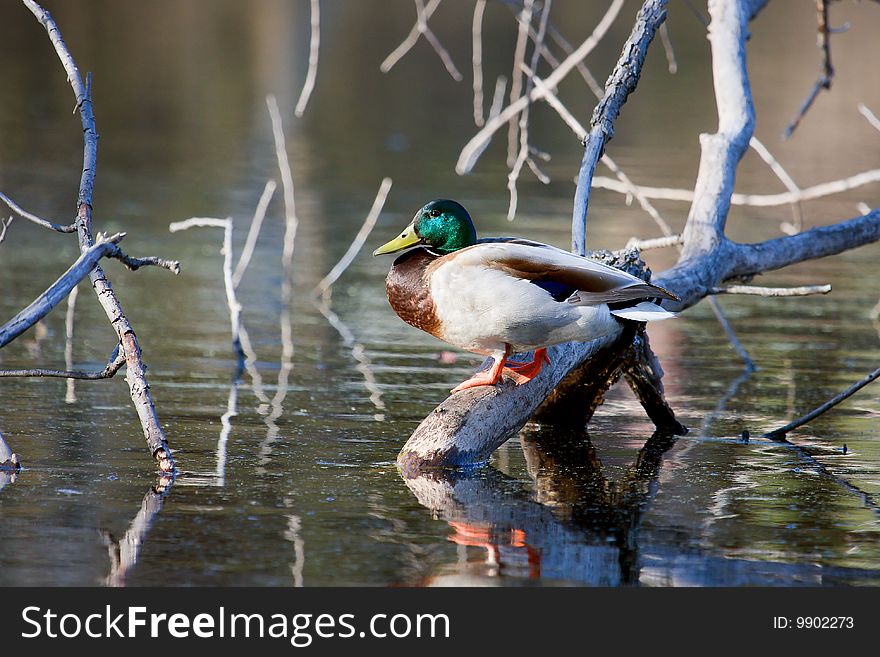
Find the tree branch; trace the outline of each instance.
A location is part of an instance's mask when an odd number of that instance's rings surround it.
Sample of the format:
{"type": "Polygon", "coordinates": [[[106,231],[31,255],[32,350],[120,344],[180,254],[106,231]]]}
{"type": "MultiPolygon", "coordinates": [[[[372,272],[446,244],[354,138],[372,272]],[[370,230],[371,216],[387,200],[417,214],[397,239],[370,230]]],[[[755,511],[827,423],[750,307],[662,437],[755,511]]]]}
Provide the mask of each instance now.
{"type": "Polygon", "coordinates": [[[117,258],[132,270],[147,265],[161,265],[178,273],[179,263],[153,257],[140,259],[131,257],[122,252],[116,244],[124,238],[125,233],[119,233],[105,239],[101,235],[98,242],[83,253],[66,272],[30,304],[0,328],[0,348],[9,343],[45,316],[70,293],[72,289],[95,268],[102,257],[117,258]]]}
{"type": "Polygon", "coordinates": [[[59,370],[41,369],[9,370],[0,370],[0,377],[52,377],[83,380],[99,380],[113,377],[125,363],[125,358],[117,345],[103,369],[99,371],[59,370]]]}
{"type": "MultiPolygon", "coordinates": [[[[97,265],[89,275],[94,290],[121,343],[127,366],[127,380],[132,401],[138,415],[148,447],[162,472],[173,472],[175,465],[153,403],[145,373],[146,369],[135,333],[102,269],[97,265]]],[[[83,166],[78,195],[76,223],[81,253],[94,246],[91,223],[92,219],[92,201],[96,166],[98,137],[92,105],[90,76],[84,85],[75,62],[65,43],[57,26],[49,13],[33,0],[22,0],[26,6],[44,27],[67,74],[67,79],[74,92],[83,130],[83,166]]]]}
{"type": "MultiPolygon", "coordinates": [[[[613,137],[614,123],[629,95],[637,85],[648,48],[657,30],[666,17],[666,0],[647,0],[637,15],[635,25],[623,48],[620,58],[606,84],[604,96],[594,110],[591,122],[591,129],[584,141],[584,153],[579,173],[572,217],[572,252],[582,255],[586,254],[586,221],[592,177],[596,166],[608,141],[613,137]]],[[[545,83],[552,89],[549,76],[545,83]]]]}
{"type": "MultiPolygon", "coordinates": [[[[0,192],[0,199],[17,215],[41,226],[62,233],[69,233],[76,232],[77,228],[75,223],[68,225],[61,225],[39,217],[26,211],[19,206],[10,198],[6,195],[0,192]]],[[[11,217],[9,222],[6,222],[6,227],[11,221],[11,217]]],[[[0,242],[2,242],[2,236],[0,236],[0,242]]],[[[6,232],[4,226],[3,233],[6,232]]]]}

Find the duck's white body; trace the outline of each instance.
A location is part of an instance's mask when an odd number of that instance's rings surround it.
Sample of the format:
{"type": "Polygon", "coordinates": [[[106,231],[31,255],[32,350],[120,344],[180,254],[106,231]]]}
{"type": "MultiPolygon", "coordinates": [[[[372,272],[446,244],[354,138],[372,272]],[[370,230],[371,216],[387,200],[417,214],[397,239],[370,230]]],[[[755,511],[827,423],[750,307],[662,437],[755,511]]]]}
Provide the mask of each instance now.
{"type": "Polygon", "coordinates": [[[526,279],[515,278],[486,266],[476,264],[468,267],[440,267],[431,275],[431,287],[437,315],[443,323],[443,339],[465,350],[484,355],[504,351],[506,343],[512,353],[524,352],[570,341],[590,341],[615,331],[619,325],[614,319],[606,304],[587,306],[556,301],[550,293],[526,279]]]}
{"type": "Polygon", "coordinates": [[[655,304],[634,302],[662,292],[657,288],[650,289],[642,280],[599,262],[574,255],[547,245],[522,240],[476,244],[438,260],[435,267],[429,267],[429,283],[443,339],[463,349],[484,355],[496,355],[507,350],[515,354],[571,341],[590,341],[615,332],[620,327],[614,315],[644,321],[675,317],[655,304]],[[532,282],[538,278],[552,278],[555,271],[561,279],[582,283],[572,288],[576,291],[567,300],[557,300],[548,290],[532,282]],[[632,300],[636,307],[611,311],[607,302],[632,300]]]}

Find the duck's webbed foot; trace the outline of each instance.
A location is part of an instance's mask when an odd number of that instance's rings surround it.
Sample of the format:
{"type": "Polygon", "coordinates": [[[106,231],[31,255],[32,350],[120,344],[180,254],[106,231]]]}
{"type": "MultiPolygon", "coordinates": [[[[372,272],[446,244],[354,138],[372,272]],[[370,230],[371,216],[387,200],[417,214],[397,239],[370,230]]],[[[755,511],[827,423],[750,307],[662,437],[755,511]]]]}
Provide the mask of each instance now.
{"type": "Polygon", "coordinates": [[[505,362],[509,354],[509,346],[503,352],[499,351],[492,354],[493,364],[489,369],[477,373],[472,377],[452,389],[453,393],[473,387],[498,384],[501,380],[505,362]]]}
{"type": "Polygon", "coordinates": [[[504,369],[509,376],[514,380],[517,385],[525,384],[535,378],[541,370],[545,362],[550,363],[546,348],[540,348],[535,350],[533,360],[527,363],[508,363],[504,369]]]}

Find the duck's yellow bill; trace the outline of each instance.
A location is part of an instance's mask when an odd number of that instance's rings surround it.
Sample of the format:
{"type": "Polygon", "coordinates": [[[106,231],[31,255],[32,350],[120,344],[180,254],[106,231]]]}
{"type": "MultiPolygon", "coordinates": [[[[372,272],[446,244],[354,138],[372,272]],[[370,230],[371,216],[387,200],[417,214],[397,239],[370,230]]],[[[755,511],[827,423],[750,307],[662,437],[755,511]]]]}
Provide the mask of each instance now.
{"type": "Polygon", "coordinates": [[[374,256],[386,254],[394,253],[418,244],[422,242],[421,238],[416,233],[412,222],[402,232],[399,236],[393,239],[376,249],[373,253],[374,256]]]}

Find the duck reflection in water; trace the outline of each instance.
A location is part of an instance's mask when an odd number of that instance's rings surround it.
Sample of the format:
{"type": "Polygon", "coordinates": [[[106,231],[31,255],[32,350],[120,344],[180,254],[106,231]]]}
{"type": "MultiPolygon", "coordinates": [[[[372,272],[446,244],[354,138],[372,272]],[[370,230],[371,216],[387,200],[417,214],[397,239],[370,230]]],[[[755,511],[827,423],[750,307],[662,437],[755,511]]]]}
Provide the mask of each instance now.
{"type": "Polygon", "coordinates": [[[609,480],[586,431],[546,427],[522,432],[520,438],[529,475],[534,481],[535,491],[526,490],[521,483],[490,466],[474,471],[434,471],[404,475],[405,483],[421,504],[429,509],[435,517],[446,521],[453,531],[449,539],[460,546],[459,562],[443,566],[419,583],[423,585],[467,585],[492,583],[503,584],[504,577],[515,578],[510,583],[541,579],[543,583],[557,581],[597,586],[615,586],[639,583],[640,569],[637,536],[642,515],[654,495],[664,453],[673,446],[676,437],[656,432],[639,451],[621,479],[609,480]],[[472,547],[484,548],[480,561],[472,561],[472,547]]]}

